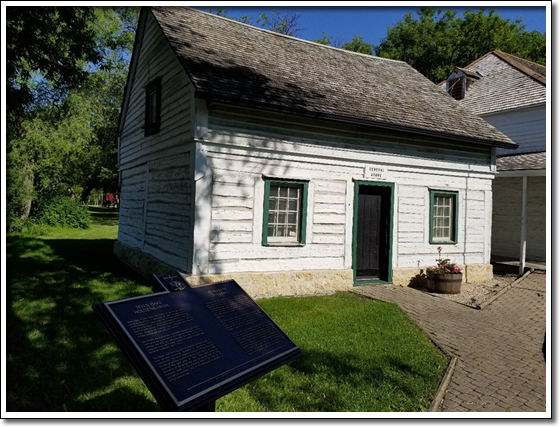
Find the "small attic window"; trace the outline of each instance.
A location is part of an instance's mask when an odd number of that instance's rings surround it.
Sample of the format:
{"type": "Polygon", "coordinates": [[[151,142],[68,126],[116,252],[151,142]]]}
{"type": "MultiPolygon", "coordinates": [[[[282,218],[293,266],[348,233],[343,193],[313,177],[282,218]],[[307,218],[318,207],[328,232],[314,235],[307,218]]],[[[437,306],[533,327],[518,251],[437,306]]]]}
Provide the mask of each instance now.
{"type": "Polygon", "coordinates": [[[161,77],[158,77],[148,84],[145,88],[146,89],[145,94],[145,136],[154,134],[160,131],[161,95],[161,77]]]}
{"type": "Polygon", "coordinates": [[[463,99],[465,94],[465,76],[462,72],[461,74],[456,68],[453,73],[458,77],[450,76],[447,81],[447,91],[454,99],[459,100],[463,99]]]}

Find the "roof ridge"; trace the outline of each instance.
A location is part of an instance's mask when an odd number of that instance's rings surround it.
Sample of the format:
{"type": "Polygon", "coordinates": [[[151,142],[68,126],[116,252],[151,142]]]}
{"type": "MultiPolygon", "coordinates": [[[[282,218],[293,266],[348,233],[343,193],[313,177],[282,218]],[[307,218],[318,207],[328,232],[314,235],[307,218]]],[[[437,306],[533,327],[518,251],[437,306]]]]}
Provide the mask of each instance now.
{"type": "Polygon", "coordinates": [[[496,50],[492,51],[493,53],[498,54],[502,54],[509,57],[514,58],[514,61],[517,62],[517,60],[525,61],[535,65],[539,67],[544,67],[542,68],[546,69],[546,66],[524,58],[502,51],[498,49],[494,49],[496,50]]]}
{"type": "Polygon", "coordinates": [[[488,56],[492,54],[496,56],[510,65],[515,68],[532,78],[546,85],[546,73],[543,75],[537,72],[532,70],[527,66],[517,60],[526,61],[539,67],[543,67],[546,72],[546,67],[542,65],[526,59],[495,49],[485,54],[468,65],[464,68],[470,71],[470,67],[477,63],[488,56]]]}
{"type": "MultiPolygon", "coordinates": [[[[331,49],[348,54],[358,55],[375,60],[379,60],[407,64],[405,61],[381,57],[374,55],[370,55],[352,51],[318,43],[292,36],[279,33],[235,20],[235,19],[222,16],[203,11],[187,6],[176,6],[179,7],[186,8],[200,13],[224,20],[230,23],[234,23],[242,25],[246,27],[276,36],[282,37],[300,42],[302,42],[316,46],[331,49]]],[[[151,8],[158,7],[158,6],[151,6],[151,8]]],[[[163,8],[165,6],[159,6],[163,8]]]]}
{"type": "Polygon", "coordinates": [[[522,63],[516,60],[528,61],[528,62],[544,68],[546,72],[546,67],[529,60],[527,60],[499,50],[495,50],[491,52],[511,65],[529,76],[546,85],[546,74],[544,76],[538,72],[534,71],[522,63]]]}

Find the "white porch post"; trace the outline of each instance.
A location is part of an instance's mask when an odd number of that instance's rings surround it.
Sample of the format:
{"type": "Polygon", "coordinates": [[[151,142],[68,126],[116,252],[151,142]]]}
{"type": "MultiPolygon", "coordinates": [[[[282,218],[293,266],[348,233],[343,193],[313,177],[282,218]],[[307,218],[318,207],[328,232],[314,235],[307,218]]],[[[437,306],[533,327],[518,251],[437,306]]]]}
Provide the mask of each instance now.
{"type": "Polygon", "coordinates": [[[522,275],[524,273],[526,253],[526,245],[527,223],[527,175],[524,175],[522,185],[522,196],[521,219],[521,233],[520,250],[519,271],[519,275],[522,275]]]}

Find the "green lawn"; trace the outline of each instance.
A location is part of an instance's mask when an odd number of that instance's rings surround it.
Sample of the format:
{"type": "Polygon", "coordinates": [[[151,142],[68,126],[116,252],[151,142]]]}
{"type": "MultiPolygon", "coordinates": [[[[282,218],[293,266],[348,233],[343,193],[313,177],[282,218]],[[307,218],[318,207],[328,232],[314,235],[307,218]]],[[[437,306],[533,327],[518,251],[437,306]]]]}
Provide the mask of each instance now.
{"type": "MultiPolygon", "coordinates": [[[[150,284],[112,256],[112,248],[117,234],[118,212],[108,209],[92,209],[93,225],[89,230],[45,230],[8,236],[7,241],[6,361],[7,373],[7,411],[93,411],[114,412],[159,411],[159,406],[91,309],[91,304],[151,293],[150,284]]],[[[258,300],[263,308],[302,349],[302,356],[218,400],[217,411],[424,411],[428,409],[448,361],[419,329],[395,305],[373,301],[347,292],[328,296],[258,300]]]]}

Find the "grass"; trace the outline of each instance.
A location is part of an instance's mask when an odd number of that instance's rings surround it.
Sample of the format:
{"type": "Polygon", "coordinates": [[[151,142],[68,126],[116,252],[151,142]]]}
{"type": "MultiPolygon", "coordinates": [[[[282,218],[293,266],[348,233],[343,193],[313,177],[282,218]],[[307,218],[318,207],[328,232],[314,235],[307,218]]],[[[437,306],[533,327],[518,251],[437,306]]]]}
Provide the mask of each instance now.
{"type": "Polygon", "coordinates": [[[426,411],[430,405],[448,362],[447,358],[439,351],[421,330],[395,305],[372,300],[350,293],[340,293],[329,296],[278,298],[258,301],[263,308],[303,350],[299,358],[217,401],[218,410],[233,412],[237,411],[350,412],[426,411]]]}
{"type": "MultiPolygon", "coordinates": [[[[6,364],[6,409],[10,412],[40,411],[45,412],[73,411],[86,412],[159,412],[159,406],[91,309],[91,304],[151,293],[150,285],[111,255],[117,234],[118,212],[108,209],[91,209],[93,224],[89,230],[37,229],[7,237],[6,364]]],[[[425,411],[429,406],[448,361],[418,328],[394,305],[371,300],[349,293],[328,296],[292,298],[275,298],[257,301],[302,349],[302,355],[297,359],[217,400],[217,411],[362,411],[425,411]]]]}

